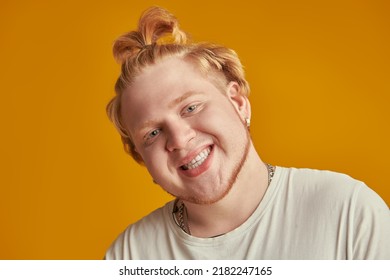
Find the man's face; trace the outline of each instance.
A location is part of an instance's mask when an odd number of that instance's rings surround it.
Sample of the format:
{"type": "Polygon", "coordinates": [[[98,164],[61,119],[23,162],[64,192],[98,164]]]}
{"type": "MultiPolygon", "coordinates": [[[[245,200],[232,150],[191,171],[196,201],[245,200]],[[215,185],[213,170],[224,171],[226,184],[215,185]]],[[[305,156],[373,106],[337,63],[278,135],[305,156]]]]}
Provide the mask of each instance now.
{"type": "Polygon", "coordinates": [[[177,197],[190,202],[202,204],[213,203],[223,198],[231,188],[246,158],[250,143],[249,135],[243,120],[250,115],[249,101],[245,97],[239,94],[239,86],[233,82],[229,83],[224,92],[217,88],[214,82],[201,73],[196,67],[180,58],[173,57],[162,60],[155,65],[147,67],[134,81],[131,87],[124,92],[122,99],[122,108],[121,112],[124,124],[134,142],[137,151],[142,157],[149,172],[157,183],[168,192],[177,197]]]}

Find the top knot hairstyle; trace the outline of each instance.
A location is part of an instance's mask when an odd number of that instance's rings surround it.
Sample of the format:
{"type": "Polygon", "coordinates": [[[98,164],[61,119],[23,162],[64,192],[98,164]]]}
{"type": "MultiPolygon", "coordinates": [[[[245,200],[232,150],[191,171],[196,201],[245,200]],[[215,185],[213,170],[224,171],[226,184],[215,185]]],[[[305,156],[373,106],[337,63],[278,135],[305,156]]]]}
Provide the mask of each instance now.
{"type": "Polygon", "coordinates": [[[237,82],[240,87],[240,93],[248,97],[249,93],[249,85],[245,79],[242,65],[237,55],[233,50],[217,45],[206,43],[189,43],[186,33],[180,30],[176,17],[164,9],[157,7],[152,7],[145,11],[139,20],[137,31],[131,31],[119,37],[114,43],[113,50],[113,54],[117,62],[121,64],[121,73],[115,85],[116,96],[107,104],[107,114],[119,132],[126,152],[130,154],[138,163],[143,163],[141,156],[136,152],[134,144],[122,121],[121,112],[121,97],[124,91],[131,86],[136,76],[140,74],[145,67],[152,65],[165,58],[174,56],[179,57],[192,63],[197,66],[202,73],[206,74],[213,72],[223,79],[224,86],[233,81],[237,82]]]}

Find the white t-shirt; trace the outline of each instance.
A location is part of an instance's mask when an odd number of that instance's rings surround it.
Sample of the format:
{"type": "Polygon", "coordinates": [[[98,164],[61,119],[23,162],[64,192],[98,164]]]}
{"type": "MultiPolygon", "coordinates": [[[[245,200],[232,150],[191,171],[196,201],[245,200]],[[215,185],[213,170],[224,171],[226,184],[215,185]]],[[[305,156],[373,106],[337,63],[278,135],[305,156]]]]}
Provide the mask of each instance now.
{"type": "Polygon", "coordinates": [[[210,238],[198,238],[184,233],[176,224],[172,216],[173,201],[158,209],[126,229],[111,246],[106,254],[105,259],[301,259],[390,259],[390,211],[383,200],[363,183],[343,174],[326,171],[277,167],[272,181],[262,201],[252,215],[238,228],[221,236],[210,238]]]}

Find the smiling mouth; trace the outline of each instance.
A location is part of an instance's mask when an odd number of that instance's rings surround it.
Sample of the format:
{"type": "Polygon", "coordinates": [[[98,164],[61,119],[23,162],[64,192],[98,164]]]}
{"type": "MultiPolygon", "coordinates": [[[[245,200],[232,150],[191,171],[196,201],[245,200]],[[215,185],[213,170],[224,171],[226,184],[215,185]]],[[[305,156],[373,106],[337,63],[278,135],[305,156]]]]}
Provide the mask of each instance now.
{"type": "Polygon", "coordinates": [[[207,159],[210,154],[211,150],[211,147],[208,147],[202,151],[193,159],[188,163],[179,167],[183,170],[190,170],[198,167],[207,159]]]}

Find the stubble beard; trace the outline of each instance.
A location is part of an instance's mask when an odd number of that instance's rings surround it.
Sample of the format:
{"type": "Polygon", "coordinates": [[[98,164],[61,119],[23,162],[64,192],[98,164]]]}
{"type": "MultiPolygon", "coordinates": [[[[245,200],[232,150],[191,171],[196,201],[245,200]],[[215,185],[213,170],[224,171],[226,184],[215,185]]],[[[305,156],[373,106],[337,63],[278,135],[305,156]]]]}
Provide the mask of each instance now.
{"type": "Polygon", "coordinates": [[[181,200],[200,205],[208,205],[213,204],[221,200],[230,192],[236,181],[247,159],[249,151],[250,145],[250,136],[248,130],[246,133],[246,141],[245,146],[242,153],[242,157],[236,163],[230,176],[227,181],[222,193],[217,196],[208,198],[196,196],[175,196],[181,200]]]}

